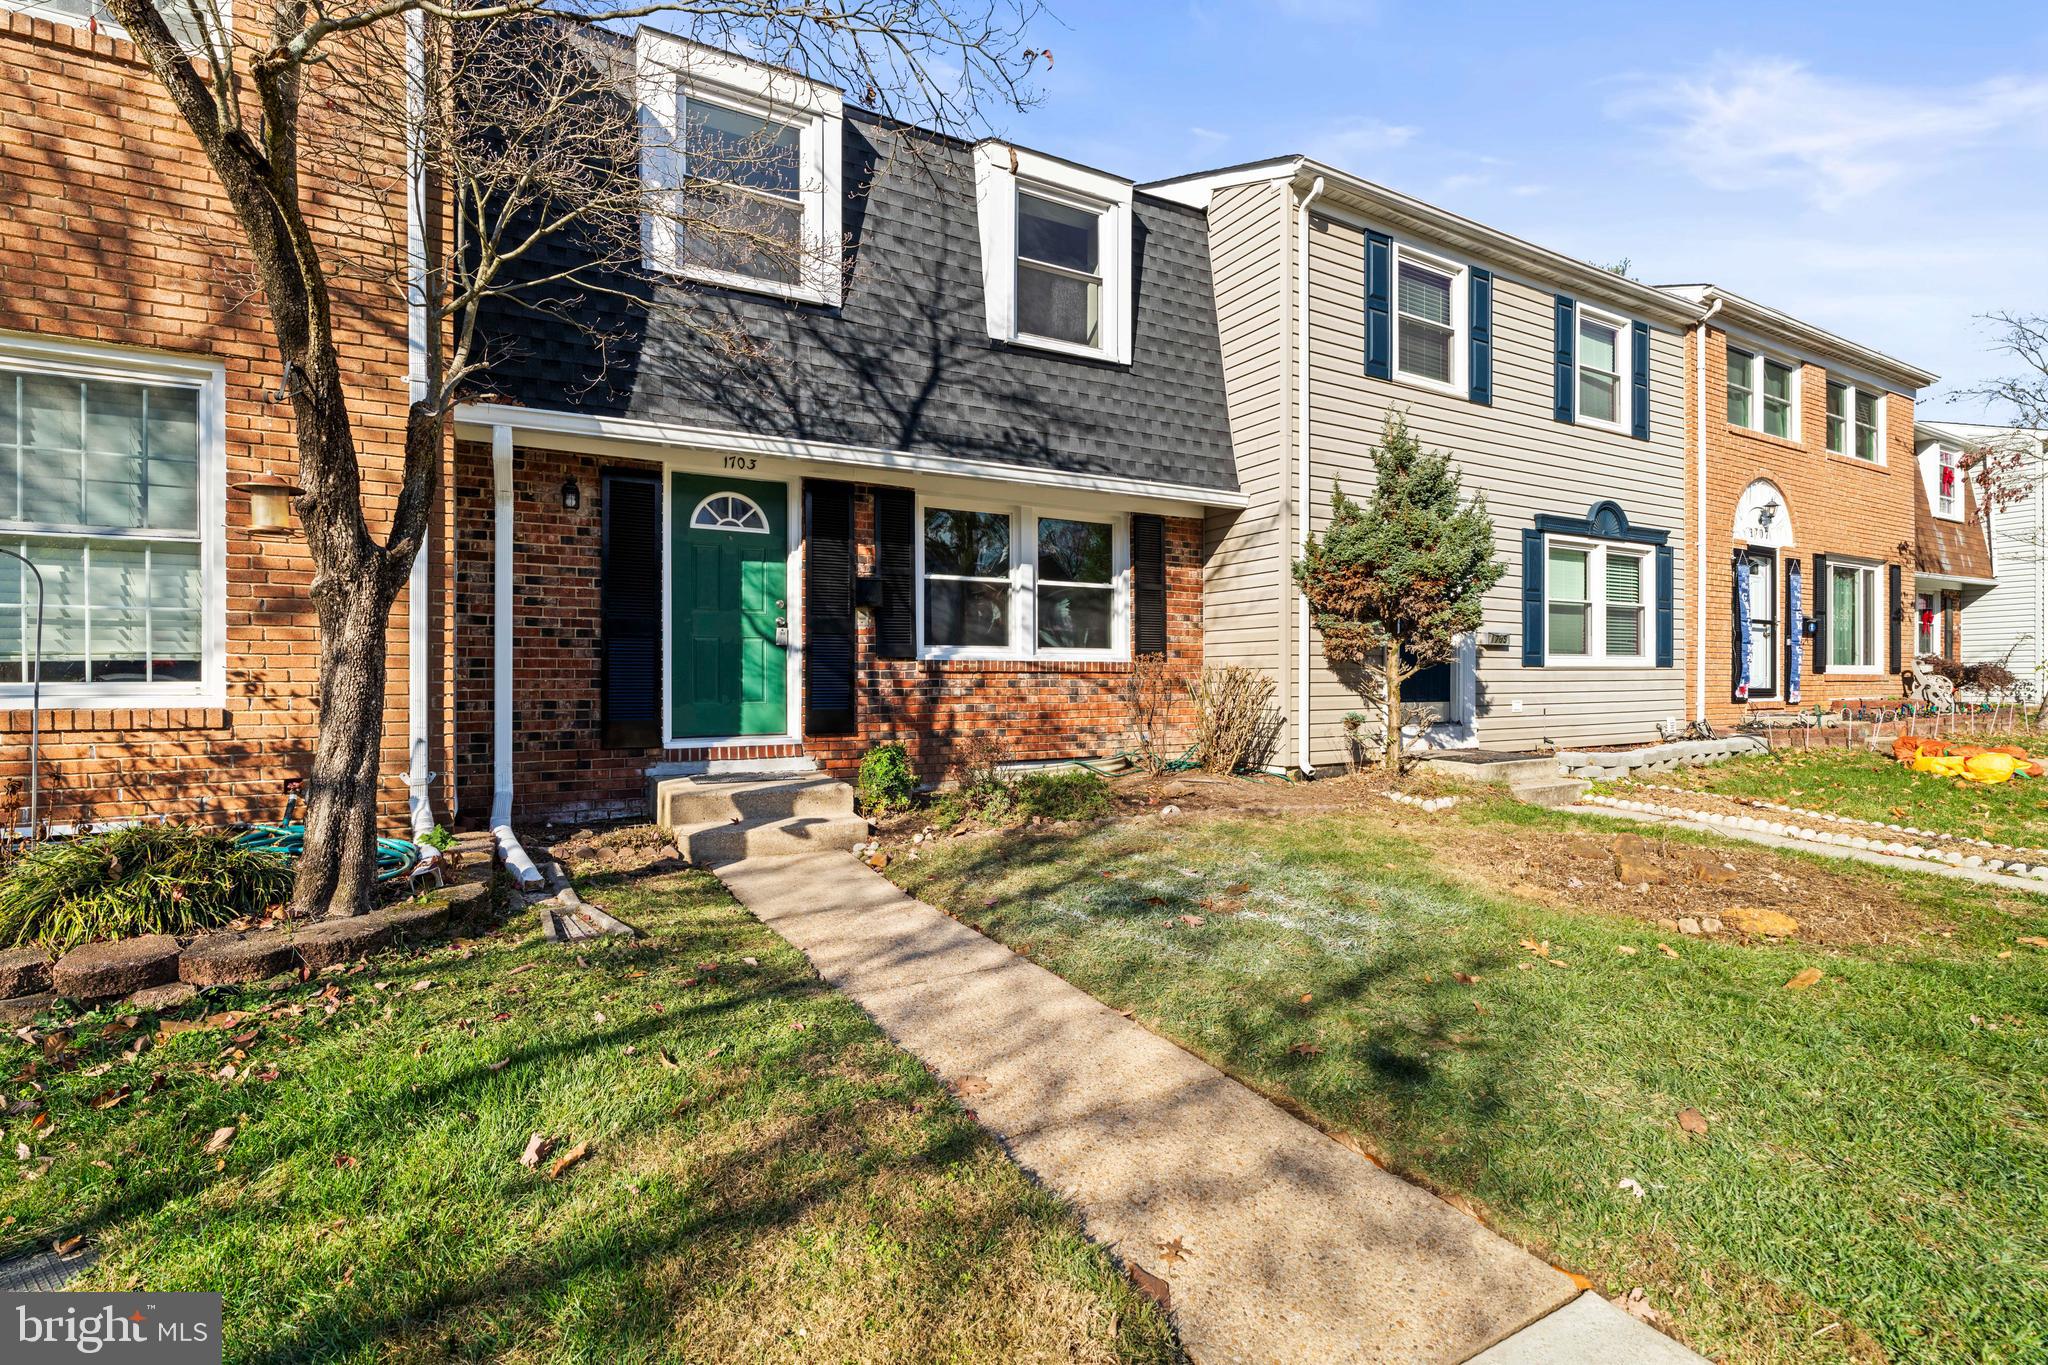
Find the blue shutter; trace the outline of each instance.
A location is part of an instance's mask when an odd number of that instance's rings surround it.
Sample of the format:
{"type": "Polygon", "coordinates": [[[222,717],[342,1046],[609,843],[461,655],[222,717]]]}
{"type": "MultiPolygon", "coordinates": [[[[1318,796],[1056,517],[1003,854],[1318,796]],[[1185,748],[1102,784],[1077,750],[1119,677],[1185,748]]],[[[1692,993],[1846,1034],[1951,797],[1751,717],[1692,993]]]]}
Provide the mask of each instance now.
{"type": "Polygon", "coordinates": [[[1666,545],[1659,545],[1655,551],[1656,627],[1655,667],[1672,668],[1674,661],[1674,561],[1672,549],[1666,545]]]}
{"type": "Polygon", "coordinates": [[[1555,360],[1554,415],[1558,422],[1569,423],[1575,421],[1575,398],[1576,372],[1575,355],[1576,333],[1576,305],[1574,299],[1559,294],[1555,299],[1555,360]]]}
{"type": "Polygon", "coordinates": [[[1471,273],[1469,303],[1470,350],[1470,402],[1488,405],[1492,404],[1492,360],[1493,356],[1492,313],[1493,278],[1490,271],[1473,267],[1471,273]]]}
{"type": "Polygon", "coordinates": [[[1522,597],[1522,663],[1524,667],[1543,667],[1546,658],[1545,635],[1545,594],[1543,533],[1536,528],[1522,530],[1523,572],[1522,597]]]}
{"type": "Polygon", "coordinates": [[[1384,380],[1391,378],[1391,304],[1392,280],[1391,239],[1384,234],[1368,231],[1366,235],[1366,342],[1365,369],[1367,376],[1384,380]]]}
{"type": "Polygon", "coordinates": [[[1650,388],[1649,380],[1650,350],[1648,324],[1636,320],[1632,325],[1632,434],[1635,439],[1646,440],[1650,437],[1649,410],[1650,388]]]}

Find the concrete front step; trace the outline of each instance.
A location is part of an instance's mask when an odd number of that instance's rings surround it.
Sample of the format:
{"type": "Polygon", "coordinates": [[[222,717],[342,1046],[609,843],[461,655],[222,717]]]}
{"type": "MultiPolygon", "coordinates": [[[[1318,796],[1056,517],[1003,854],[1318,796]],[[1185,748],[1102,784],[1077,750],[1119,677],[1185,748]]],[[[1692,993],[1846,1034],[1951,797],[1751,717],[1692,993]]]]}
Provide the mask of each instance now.
{"type": "Polygon", "coordinates": [[[1510,794],[1520,801],[1540,806],[1558,808],[1575,804],[1591,784],[1582,780],[1552,778],[1547,780],[1521,782],[1510,786],[1510,794]]]}
{"type": "Polygon", "coordinates": [[[867,820],[851,814],[797,816],[793,818],[757,818],[698,823],[675,828],[678,850],[694,864],[715,866],[750,858],[780,858],[831,850],[850,850],[868,837],[867,820]]]}
{"type": "Polygon", "coordinates": [[[1485,783],[1505,782],[1512,785],[1558,778],[1561,774],[1559,763],[1554,756],[1536,756],[1527,758],[1500,758],[1477,761],[1445,757],[1417,759],[1415,765],[1418,769],[1438,775],[1485,783]]]}
{"type": "Polygon", "coordinates": [[[752,777],[687,776],[657,779],[651,784],[654,822],[662,828],[673,829],[739,820],[780,820],[822,817],[851,817],[854,812],[854,790],[848,783],[824,776],[752,777]]]}

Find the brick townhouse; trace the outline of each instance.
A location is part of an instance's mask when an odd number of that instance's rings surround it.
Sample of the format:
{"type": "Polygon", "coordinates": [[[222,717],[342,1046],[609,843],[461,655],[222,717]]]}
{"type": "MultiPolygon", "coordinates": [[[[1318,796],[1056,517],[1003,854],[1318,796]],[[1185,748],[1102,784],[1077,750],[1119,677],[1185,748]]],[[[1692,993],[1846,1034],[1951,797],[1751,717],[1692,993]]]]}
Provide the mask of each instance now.
{"type": "Polygon", "coordinates": [[[1914,585],[1920,479],[1914,428],[1914,396],[1936,376],[1715,285],[1672,286],[1706,310],[1688,346],[1689,478],[1693,486],[1689,517],[1702,585],[1688,628],[1696,650],[1694,713],[1724,727],[1756,714],[1898,698],[1910,646],[1907,617],[1914,585]]]}
{"type": "MultiPolygon", "coordinates": [[[[252,531],[250,498],[235,486],[296,468],[288,406],[270,397],[280,381],[263,305],[209,165],[133,47],[106,24],[65,17],[36,17],[0,7],[0,84],[35,96],[0,101],[0,547],[26,556],[42,573],[42,814],[58,826],[147,813],[202,818],[274,815],[311,747],[317,724],[317,650],[309,555],[300,539],[252,531]]],[[[395,302],[342,290],[335,300],[373,523],[391,507],[407,399],[406,317],[395,302]]],[[[13,557],[0,559],[0,826],[20,821],[29,762],[30,667],[36,607],[34,576],[13,557]]],[[[385,148],[399,212],[378,212],[335,185],[322,190],[313,209],[318,229],[373,259],[403,260],[403,210],[402,150],[395,136],[385,148]]],[[[394,615],[385,761],[391,814],[404,811],[413,709],[409,602],[394,615]]]]}

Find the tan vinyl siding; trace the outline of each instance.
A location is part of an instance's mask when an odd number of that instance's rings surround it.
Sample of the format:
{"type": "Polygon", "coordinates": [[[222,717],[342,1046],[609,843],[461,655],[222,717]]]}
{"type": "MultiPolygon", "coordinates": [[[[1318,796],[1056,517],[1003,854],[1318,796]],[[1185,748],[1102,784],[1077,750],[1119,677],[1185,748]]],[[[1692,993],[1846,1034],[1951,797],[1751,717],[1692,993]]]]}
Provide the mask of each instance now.
{"type": "Polygon", "coordinates": [[[1284,582],[1285,493],[1292,406],[1289,335],[1291,316],[1287,263],[1288,192],[1283,183],[1268,182],[1219,191],[1209,208],[1210,250],[1232,438],[1240,486],[1249,500],[1244,510],[1211,512],[1205,521],[1204,660],[1207,665],[1243,665],[1265,669],[1284,687],[1278,668],[1285,647],[1284,614],[1290,594],[1284,582]]]}
{"type": "MultiPolygon", "coordinates": [[[[1522,667],[1521,532],[1538,512],[1579,519],[1600,499],[1616,500],[1636,527],[1669,531],[1675,566],[1675,606],[1681,623],[1687,574],[1684,346],[1678,331],[1653,325],[1651,333],[1651,439],[1555,421],[1553,415],[1553,290],[1496,274],[1494,297],[1494,402],[1488,407],[1420,385],[1367,379],[1364,372],[1364,229],[1318,215],[1312,222],[1312,525],[1326,524],[1333,485],[1361,497],[1372,488],[1371,449],[1390,410],[1399,408],[1427,445],[1451,451],[1463,472],[1466,490],[1485,494],[1506,574],[1487,600],[1484,630],[1506,633],[1508,647],[1480,651],[1476,685],[1476,738],[1483,748],[1525,747],[1548,737],[1569,745],[1653,740],[1657,721],[1685,716],[1685,643],[1681,629],[1670,668],[1522,667]]],[[[1312,759],[1319,765],[1349,760],[1341,723],[1345,712],[1364,708],[1362,698],[1324,664],[1317,646],[1312,666],[1312,759]]],[[[1654,603],[1645,628],[1654,631],[1654,603]]]]}

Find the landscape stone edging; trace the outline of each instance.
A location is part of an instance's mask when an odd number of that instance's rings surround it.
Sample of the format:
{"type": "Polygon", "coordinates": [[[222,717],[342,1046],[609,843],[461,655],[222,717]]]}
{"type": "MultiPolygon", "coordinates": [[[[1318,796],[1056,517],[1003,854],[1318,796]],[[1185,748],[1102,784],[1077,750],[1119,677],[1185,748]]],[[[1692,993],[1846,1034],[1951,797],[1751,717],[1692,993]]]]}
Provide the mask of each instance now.
{"type": "Polygon", "coordinates": [[[1707,740],[1678,741],[1622,751],[1559,751],[1555,756],[1562,775],[1597,780],[1613,780],[1643,769],[1670,771],[1687,766],[1702,766],[1739,755],[1767,753],[1769,745],[1763,740],[1753,735],[1734,735],[1707,740]]]}
{"type": "MultiPolygon", "coordinates": [[[[1802,808],[1751,798],[1728,797],[1751,807],[1831,823],[1850,824],[1928,839],[1936,839],[2014,853],[2029,855],[2029,861],[2048,862],[2048,849],[2000,844],[1983,838],[1951,834],[1802,808]]],[[[1684,795],[1720,795],[1660,784],[1637,782],[1637,789],[1684,795]]]]}
{"type": "Polygon", "coordinates": [[[2048,883],[2048,861],[2034,863],[1962,854],[1953,850],[1939,850],[1927,846],[1814,829],[1756,817],[1724,814],[1653,802],[1627,800],[1613,796],[1590,793],[1581,798],[1582,803],[1662,817],[1676,818],[1714,826],[1724,826],[1732,831],[1762,833],[1785,839],[1842,847],[2032,879],[2048,883]]]}
{"type": "Polygon", "coordinates": [[[49,989],[52,960],[46,950],[32,945],[0,952],[0,999],[43,993],[49,989]]]}

